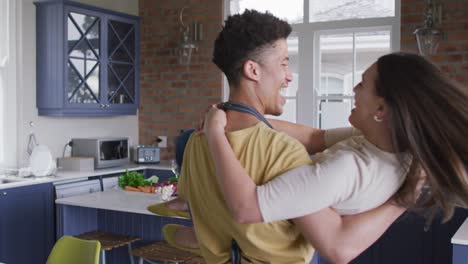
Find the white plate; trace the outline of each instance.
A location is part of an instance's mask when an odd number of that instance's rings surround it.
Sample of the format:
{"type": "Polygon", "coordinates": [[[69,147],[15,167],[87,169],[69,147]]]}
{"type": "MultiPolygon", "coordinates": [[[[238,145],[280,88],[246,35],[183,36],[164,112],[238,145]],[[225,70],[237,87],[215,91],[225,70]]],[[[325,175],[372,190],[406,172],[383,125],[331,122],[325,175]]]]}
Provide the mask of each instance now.
{"type": "Polygon", "coordinates": [[[34,176],[46,176],[50,174],[51,172],[51,168],[54,166],[50,163],[53,163],[52,155],[48,147],[44,145],[37,145],[33,150],[30,157],[29,161],[29,165],[34,176]]]}

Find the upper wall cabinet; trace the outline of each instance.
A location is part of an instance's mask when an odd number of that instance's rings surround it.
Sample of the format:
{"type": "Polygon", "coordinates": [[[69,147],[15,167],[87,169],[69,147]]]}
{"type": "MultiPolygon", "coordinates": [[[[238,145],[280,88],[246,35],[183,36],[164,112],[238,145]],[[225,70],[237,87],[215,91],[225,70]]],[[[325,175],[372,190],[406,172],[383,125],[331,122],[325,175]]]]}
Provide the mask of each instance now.
{"type": "Polygon", "coordinates": [[[49,1],[35,1],[36,8],[37,70],[37,106],[39,115],[52,116],[93,116],[134,115],[139,107],[139,17],[81,4],[64,0],[49,1]]]}

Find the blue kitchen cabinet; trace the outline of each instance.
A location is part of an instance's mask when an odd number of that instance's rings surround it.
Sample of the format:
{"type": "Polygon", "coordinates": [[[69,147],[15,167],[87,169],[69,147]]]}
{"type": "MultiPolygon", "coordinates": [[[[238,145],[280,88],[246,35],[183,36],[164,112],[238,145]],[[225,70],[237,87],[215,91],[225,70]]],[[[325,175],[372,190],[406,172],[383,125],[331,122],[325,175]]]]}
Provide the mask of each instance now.
{"type": "Polygon", "coordinates": [[[163,182],[166,181],[175,176],[173,172],[169,170],[148,169],[147,169],[146,169],[144,173],[144,177],[147,178],[151,177],[151,176],[155,175],[159,177],[159,182],[163,182]]]}
{"type": "Polygon", "coordinates": [[[52,183],[45,183],[36,185],[6,189],[0,190],[0,262],[10,264],[20,264],[45,263],[48,255],[54,244],[55,239],[54,230],[54,199],[52,183]]]}
{"type": "Polygon", "coordinates": [[[139,17],[134,16],[65,0],[35,1],[36,8],[37,70],[37,106],[39,115],[52,116],[96,116],[135,115],[139,104],[139,17]]]}
{"type": "Polygon", "coordinates": [[[468,245],[464,245],[454,244],[453,247],[453,257],[452,264],[468,264],[468,245]]]}

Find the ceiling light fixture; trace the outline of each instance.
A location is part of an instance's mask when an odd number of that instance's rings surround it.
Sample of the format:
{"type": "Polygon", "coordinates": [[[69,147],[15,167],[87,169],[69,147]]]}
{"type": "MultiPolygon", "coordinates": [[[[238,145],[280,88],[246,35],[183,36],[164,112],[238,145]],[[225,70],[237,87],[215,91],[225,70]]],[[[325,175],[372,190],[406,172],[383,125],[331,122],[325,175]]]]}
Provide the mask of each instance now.
{"type": "MultiPolygon", "coordinates": [[[[193,51],[197,49],[197,47],[193,42],[190,37],[189,33],[190,31],[189,26],[184,23],[183,20],[183,13],[186,8],[187,7],[183,7],[180,12],[179,16],[181,25],[182,37],[181,43],[178,45],[177,49],[179,64],[188,66],[190,63],[193,51]]],[[[194,25],[194,30],[198,31],[199,25],[199,24],[195,22],[194,25]]],[[[194,32],[194,35],[199,35],[199,32],[194,32]]]]}
{"type": "Polygon", "coordinates": [[[441,8],[441,4],[436,4],[434,0],[427,0],[427,6],[425,12],[425,18],[424,27],[416,29],[413,34],[415,34],[417,41],[418,48],[421,55],[432,55],[436,53],[438,47],[443,35],[442,31],[434,27],[441,23],[442,15],[441,8]]]}

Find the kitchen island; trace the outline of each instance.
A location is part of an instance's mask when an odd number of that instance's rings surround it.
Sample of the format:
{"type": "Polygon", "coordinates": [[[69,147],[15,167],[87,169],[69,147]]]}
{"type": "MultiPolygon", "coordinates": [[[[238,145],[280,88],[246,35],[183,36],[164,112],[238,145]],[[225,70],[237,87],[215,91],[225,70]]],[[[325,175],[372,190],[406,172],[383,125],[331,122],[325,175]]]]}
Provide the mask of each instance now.
{"type": "Polygon", "coordinates": [[[452,238],[451,241],[453,245],[453,264],[468,264],[468,218],[466,218],[464,222],[461,227],[460,227],[452,238]]]}
{"type": "MultiPolygon", "coordinates": [[[[134,247],[147,243],[150,241],[163,240],[161,230],[164,225],[171,223],[175,223],[187,225],[191,225],[190,220],[162,217],[153,214],[145,209],[149,206],[163,202],[157,195],[152,194],[126,191],[120,190],[111,190],[64,198],[56,200],[57,224],[57,238],[66,235],[70,235],[75,236],[90,231],[96,230],[139,237],[142,241],[137,242],[134,247]]],[[[106,254],[107,263],[125,263],[128,259],[126,248],[122,247],[111,251],[106,254]]]]}
{"type": "Polygon", "coordinates": [[[146,209],[146,208],[151,205],[162,203],[164,202],[159,195],[140,192],[125,191],[120,189],[110,190],[102,192],[97,192],[89,194],[58,199],[54,202],[58,205],[67,205],[115,211],[149,215],[153,216],[155,215],[146,209]]]}

